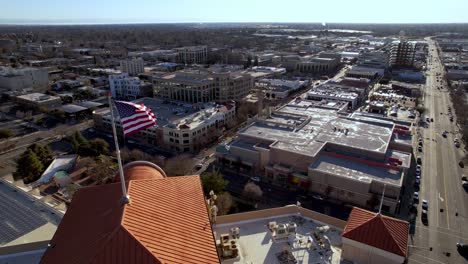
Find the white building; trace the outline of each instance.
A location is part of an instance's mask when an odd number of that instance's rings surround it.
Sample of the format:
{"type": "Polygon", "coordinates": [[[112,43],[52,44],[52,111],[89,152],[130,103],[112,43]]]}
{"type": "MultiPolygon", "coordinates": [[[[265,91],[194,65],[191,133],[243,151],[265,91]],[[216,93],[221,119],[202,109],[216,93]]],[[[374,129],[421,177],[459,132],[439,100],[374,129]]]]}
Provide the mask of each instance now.
{"type": "Polygon", "coordinates": [[[48,87],[48,70],[43,68],[36,68],[30,67],[22,68],[0,67],[0,90],[9,91],[17,91],[23,89],[31,88],[37,91],[45,91],[48,87]]]}
{"type": "Polygon", "coordinates": [[[123,73],[127,73],[132,76],[134,76],[144,72],[144,62],[142,58],[131,58],[133,59],[121,60],[120,62],[120,66],[121,70],[123,73]]]}
{"type": "Polygon", "coordinates": [[[262,89],[264,93],[266,98],[274,100],[275,99],[282,99],[287,97],[290,93],[299,89],[307,84],[305,81],[295,80],[270,79],[263,79],[256,82],[256,87],[262,89]]]}
{"type": "Polygon", "coordinates": [[[109,82],[111,94],[113,98],[119,98],[129,100],[133,100],[137,98],[148,96],[152,96],[152,85],[149,83],[145,83],[137,77],[131,77],[125,73],[124,74],[114,75],[109,75],[109,82]]]}

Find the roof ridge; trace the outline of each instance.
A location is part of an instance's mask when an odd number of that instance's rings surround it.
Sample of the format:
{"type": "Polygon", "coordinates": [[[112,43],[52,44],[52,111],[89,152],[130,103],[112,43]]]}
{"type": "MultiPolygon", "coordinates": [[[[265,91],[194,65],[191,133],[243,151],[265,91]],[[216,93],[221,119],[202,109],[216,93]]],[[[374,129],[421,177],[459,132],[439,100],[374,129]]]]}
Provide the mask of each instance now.
{"type": "Polygon", "coordinates": [[[135,241],[146,251],[157,261],[160,262],[160,261],[155,254],[151,251],[138,239],[137,238],[134,234],[123,225],[120,227],[129,234],[132,238],[135,241]]]}
{"type": "MultiPolygon", "coordinates": [[[[132,182],[137,181],[135,182],[146,181],[155,181],[171,179],[189,178],[200,177],[200,175],[187,175],[183,176],[169,176],[164,178],[156,179],[144,179],[126,180],[126,182],[132,182]]],[[[114,184],[113,182],[112,184],[114,184]]]]}
{"type": "Polygon", "coordinates": [[[403,255],[405,255],[406,250],[403,249],[401,245],[397,242],[399,240],[394,236],[393,232],[390,231],[390,227],[389,227],[386,222],[382,217],[381,222],[384,224],[385,228],[392,238],[394,243],[395,243],[403,255]]]}

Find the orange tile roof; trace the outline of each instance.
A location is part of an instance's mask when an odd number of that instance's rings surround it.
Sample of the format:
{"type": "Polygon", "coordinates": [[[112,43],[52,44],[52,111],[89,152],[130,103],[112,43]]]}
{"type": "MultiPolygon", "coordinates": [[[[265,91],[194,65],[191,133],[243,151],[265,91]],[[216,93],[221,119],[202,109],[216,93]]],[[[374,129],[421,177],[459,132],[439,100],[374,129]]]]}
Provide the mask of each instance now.
{"type": "Polygon", "coordinates": [[[354,207],[350,215],[346,226],[342,236],[389,252],[405,257],[407,256],[409,226],[408,222],[379,214],[355,207],[354,207]]]}
{"type": "Polygon", "coordinates": [[[204,198],[199,176],[182,176],[157,179],[131,180],[127,181],[127,189],[132,203],[123,205],[121,201],[121,188],[119,183],[82,188],[76,193],[71,204],[40,263],[97,263],[101,264],[115,263],[219,263],[219,260],[204,198]]]}

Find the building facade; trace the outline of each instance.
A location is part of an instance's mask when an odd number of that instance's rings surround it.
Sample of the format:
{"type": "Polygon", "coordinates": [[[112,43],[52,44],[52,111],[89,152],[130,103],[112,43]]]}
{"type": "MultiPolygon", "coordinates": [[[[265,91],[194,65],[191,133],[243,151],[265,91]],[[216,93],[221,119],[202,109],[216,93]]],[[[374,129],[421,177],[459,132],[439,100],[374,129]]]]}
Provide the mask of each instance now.
{"type": "Polygon", "coordinates": [[[49,82],[48,70],[44,68],[34,68],[32,67],[22,68],[0,67],[0,90],[7,91],[16,91],[29,88],[36,91],[43,91],[47,90],[49,82]]]}
{"type": "Polygon", "coordinates": [[[128,100],[133,100],[142,97],[152,96],[153,88],[151,83],[146,83],[141,80],[137,77],[131,77],[125,73],[126,74],[112,75],[109,76],[109,82],[111,94],[113,98],[123,99],[128,100]]]}
{"type": "Polygon", "coordinates": [[[394,41],[391,45],[390,54],[390,64],[392,67],[399,66],[413,66],[415,57],[415,43],[410,41],[407,41],[402,40],[398,41],[394,41]]]}
{"type": "Polygon", "coordinates": [[[208,51],[207,46],[190,46],[188,47],[183,47],[174,49],[177,53],[176,62],[186,64],[202,64],[206,63],[208,56],[208,51]]]}
{"type": "Polygon", "coordinates": [[[121,60],[120,62],[120,66],[121,70],[123,73],[127,73],[131,76],[135,76],[139,74],[144,72],[144,62],[142,58],[130,58],[132,59],[121,60]]]}

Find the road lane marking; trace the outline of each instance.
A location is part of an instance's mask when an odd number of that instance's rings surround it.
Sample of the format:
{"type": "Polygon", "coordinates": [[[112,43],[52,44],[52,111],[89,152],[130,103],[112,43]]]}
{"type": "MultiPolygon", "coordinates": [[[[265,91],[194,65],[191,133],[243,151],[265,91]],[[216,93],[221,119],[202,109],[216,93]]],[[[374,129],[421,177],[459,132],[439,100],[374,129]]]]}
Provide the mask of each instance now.
{"type": "Polygon", "coordinates": [[[438,196],[441,202],[444,202],[444,200],[441,196],[439,191],[438,196]]]}
{"type": "Polygon", "coordinates": [[[432,261],[438,263],[446,264],[446,262],[442,262],[438,260],[431,258],[421,255],[413,253],[412,255],[415,256],[421,257],[430,261],[432,261]]]}

